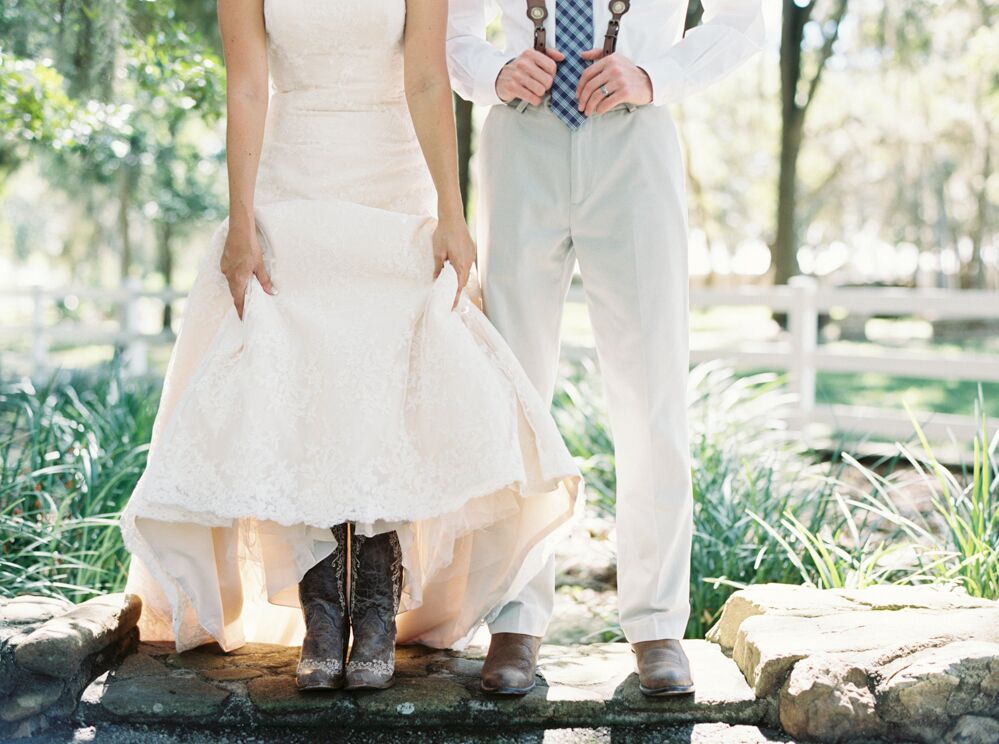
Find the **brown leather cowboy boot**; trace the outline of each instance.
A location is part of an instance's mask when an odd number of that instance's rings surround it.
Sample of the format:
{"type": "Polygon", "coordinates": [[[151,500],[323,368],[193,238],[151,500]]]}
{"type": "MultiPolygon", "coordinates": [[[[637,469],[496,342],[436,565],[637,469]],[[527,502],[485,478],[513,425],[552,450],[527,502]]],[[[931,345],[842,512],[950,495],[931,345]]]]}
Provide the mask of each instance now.
{"type": "Polygon", "coordinates": [[[542,642],[542,637],[516,633],[494,633],[491,638],[490,646],[480,676],[480,687],[483,692],[501,695],[525,695],[535,687],[536,681],[535,676],[538,653],[542,642]]]}
{"type": "Polygon", "coordinates": [[[350,612],[354,635],[354,639],[346,669],[347,687],[353,689],[384,689],[394,684],[396,621],[402,586],[402,552],[397,533],[391,532],[369,537],[353,534],[351,545],[351,601],[350,612]]]}
{"type": "Polygon", "coordinates": [[[636,658],[641,692],[650,697],[684,695],[694,693],[694,685],[691,674],[689,661],[678,640],[669,639],[632,643],[636,658]]]}
{"type": "Polygon", "coordinates": [[[347,524],[342,524],[331,529],[338,544],[334,552],[307,571],[298,586],[299,597],[305,621],[306,630],[296,674],[296,684],[300,690],[339,689],[345,682],[345,663],[349,633],[349,621],[346,602],[347,550],[347,524]]]}

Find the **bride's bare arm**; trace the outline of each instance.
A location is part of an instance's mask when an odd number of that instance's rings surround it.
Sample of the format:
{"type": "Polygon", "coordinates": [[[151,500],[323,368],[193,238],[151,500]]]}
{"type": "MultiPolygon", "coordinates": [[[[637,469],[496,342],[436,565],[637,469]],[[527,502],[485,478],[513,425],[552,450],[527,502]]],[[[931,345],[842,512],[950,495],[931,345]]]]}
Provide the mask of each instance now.
{"type": "Polygon", "coordinates": [[[253,198],[268,103],[268,69],[263,7],[264,0],[218,0],[217,7],[227,73],[227,130],[226,135],[229,196],[229,229],[220,264],[221,271],[226,276],[237,312],[242,317],[245,292],[251,276],[255,274],[266,292],[274,293],[257,239],[253,198]]]}
{"type": "Polygon", "coordinates": [[[447,23],[447,0],[407,0],[407,7],[404,46],[406,96],[416,133],[435,186],[438,198],[438,226],[434,236],[434,250],[438,275],[445,261],[451,263],[458,275],[459,291],[455,298],[456,305],[461,290],[467,282],[475,256],[475,247],[464,220],[458,176],[456,134],[450,83],[445,60],[445,42],[447,23]]]}

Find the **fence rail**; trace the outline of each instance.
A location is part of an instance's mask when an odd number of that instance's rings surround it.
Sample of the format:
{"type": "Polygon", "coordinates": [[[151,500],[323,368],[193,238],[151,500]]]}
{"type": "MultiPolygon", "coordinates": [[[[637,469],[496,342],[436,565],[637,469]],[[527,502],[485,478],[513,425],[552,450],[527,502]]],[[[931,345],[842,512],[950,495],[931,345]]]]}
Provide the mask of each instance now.
{"type": "MultiPolygon", "coordinates": [[[[962,351],[930,353],[892,349],[847,353],[824,348],[819,343],[819,316],[840,309],[861,315],[918,316],[934,320],[947,319],[999,321],[999,292],[862,287],[858,288],[823,288],[811,277],[795,276],[787,286],[691,290],[692,309],[732,306],[763,307],[788,315],[786,340],[691,350],[692,363],[722,359],[739,368],[759,368],[786,371],[797,401],[793,424],[803,428],[816,423],[850,434],[902,437],[911,433],[911,423],[906,413],[886,408],[819,404],[816,397],[816,379],[819,372],[869,372],[931,380],[954,380],[999,383],[999,355],[962,351]]],[[[50,370],[50,352],[52,345],[111,345],[119,348],[126,370],[134,375],[147,372],[149,346],[173,341],[171,332],[141,332],[139,304],[146,299],[166,303],[184,299],[185,293],[174,290],[144,290],[135,279],[112,291],[83,286],[52,289],[34,287],[0,290],[0,301],[19,298],[31,301],[31,320],[28,324],[0,326],[0,345],[12,340],[29,342],[32,370],[37,376],[50,370]],[[46,320],[51,304],[71,297],[116,305],[118,321],[105,328],[73,323],[50,325],[46,320]]],[[[930,438],[968,440],[981,424],[969,416],[921,413],[918,417],[930,438]]],[[[565,350],[571,356],[593,355],[591,347],[570,347],[565,350]]],[[[581,287],[570,291],[570,302],[584,302],[581,287]]],[[[999,421],[988,421],[990,430],[999,429],[999,421]]]]}

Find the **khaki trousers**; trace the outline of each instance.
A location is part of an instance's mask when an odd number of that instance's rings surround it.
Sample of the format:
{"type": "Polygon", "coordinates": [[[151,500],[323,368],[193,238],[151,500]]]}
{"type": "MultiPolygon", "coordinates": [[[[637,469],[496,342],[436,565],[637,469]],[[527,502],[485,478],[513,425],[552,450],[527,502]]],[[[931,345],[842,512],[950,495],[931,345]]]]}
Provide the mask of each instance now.
{"type": "MultiPolygon", "coordinates": [[[[692,532],[692,504],[686,410],[688,362],[688,303],[687,228],[684,170],[675,126],[666,107],[617,109],[587,121],[572,132],[544,105],[519,111],[514,106],[493,106],[484,123],[478,157],[480,193],[478,223],[479,261],[486,312],[515,353],[542,396],[551,399],[556,381],[563,307],[575,262],[579,264],[605,390],[616,454],[618,590],[620,621],[629,642],[682,637],[689,613],[689,569],[692,532]]],[[[554,560],[548,560],[523,592],[501,609],[490,624],[490,631],[545,634],[554,604],[554,560]]]]}

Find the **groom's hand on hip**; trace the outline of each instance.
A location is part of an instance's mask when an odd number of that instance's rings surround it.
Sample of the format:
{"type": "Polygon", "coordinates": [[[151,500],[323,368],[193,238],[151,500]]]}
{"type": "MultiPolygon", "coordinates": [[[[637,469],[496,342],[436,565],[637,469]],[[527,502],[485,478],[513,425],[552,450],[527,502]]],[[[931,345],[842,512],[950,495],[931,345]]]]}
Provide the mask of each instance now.
{"type": "Polygon", "coordinates": [[[517,98],[534,105],[540,105],[542,99],[552,86],[558,63],[564,60],[564,55],[552,48],[546,48],[545,54],[533,49],[526,50],[501,68],[496,80],[495,87],[499,97],[505,104],[517,98]]]}
{"type": "Polygon", "coordinates": [[[620,104],[630,104],[643,105],[651,102],[653,95],[652,83],[647,73],[626,57],[616,53],[605,56],[602,49],[596,48],[582,53],[582,59],[594,61],[581,75],[577,89],[578,108],[588,116],[602,114],[620,104]]]}

